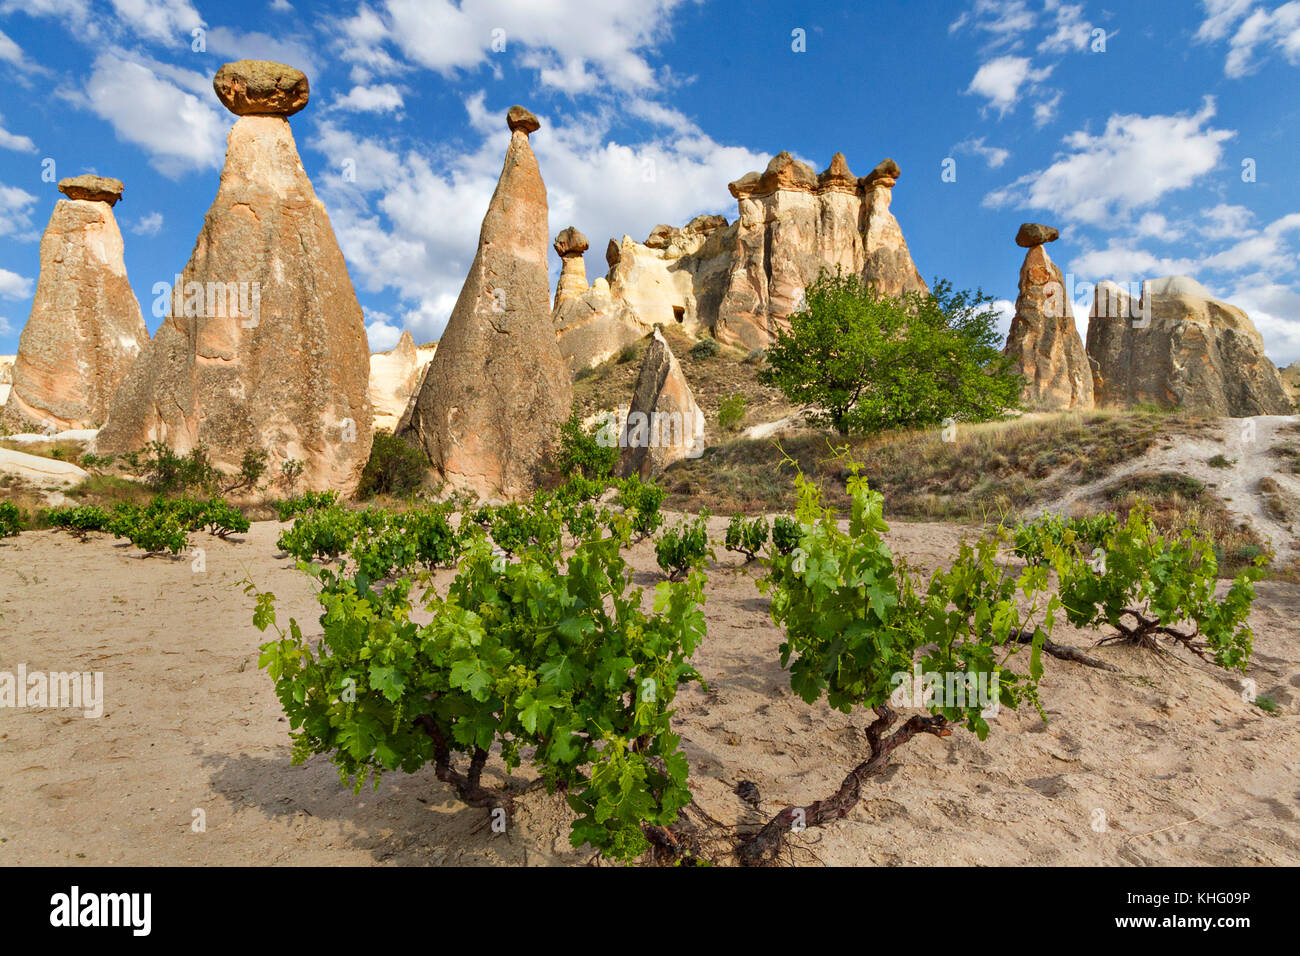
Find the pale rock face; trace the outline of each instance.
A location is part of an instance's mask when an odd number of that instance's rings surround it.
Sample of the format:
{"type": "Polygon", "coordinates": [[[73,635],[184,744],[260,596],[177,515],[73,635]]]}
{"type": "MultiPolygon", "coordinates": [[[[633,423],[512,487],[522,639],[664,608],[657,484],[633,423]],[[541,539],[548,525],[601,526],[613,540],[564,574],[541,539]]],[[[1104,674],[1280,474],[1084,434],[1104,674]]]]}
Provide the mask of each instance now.
{"type": "Polygon", "coordinates": [[[1261,337],[1244,311],[1214,298],[1197,282],[1180,276],[1146,282],[1142,299],[1137,301],[1112,282],[1098,284],[1088,331],[1087,351],[1092,363],[1098,405],[1129,405],[1148,402],[1167,406],[1191,408],[1236,417],[1292,413],[1293,408],[1276,368],[1266,357],[1261,337]]]}
{"type": "Polygon", "coordinates": [[[802,304],[806,287],[825,269],[859,275],[892,295],[928,289],[915,267],[890,203],[899,168],[888,160],[865,178],[854,177],[841,153],[821,175],[784,152],[773,159],[764,173],[750,172],[730,186],[740,217],[729,225],[722,216],[700,216],[680,230],[658,225],[643,244],[626,237],[610,243],[608,282],[612,300],[606,301],[593,288],[586,296],[557,303],[554,319],[566,360],[574,372],[606,360],[626,344],[641,339],[655,325],[676,323],[693,336],[707,335],[751,348],[765,348],[802,304]]]}
{"type": "Polygon", "coordinates": [[[1030,408],[1048,410],[1094,408],[1093,373],[1082,341],[1077,330],[1060,269],[1052,261],[1041,244],[1030,246],[1021,270],[1016,310],[1004,352],[1016,359],[1018,370],[1027,378],[1023,399],[1030,408]]]}
{"type": "Polygon", "coordinates": [[[12,367],[16,358],[13,354],[6,356],[0,356],[0,408],[7,402],[11,390],[12,380],[12,367]]]}
{"type": "Polygon", "coordinates": [[[123,240],[109,201],[70,199],[57,201],[40,245],[40,271],[30,317],[22,333],[10,376],[12,388],[0,414],[0,424],[11,431],[48,431],[99,427],[107,416],[113,396],[149,339],[139,306],[126,275],[123,240]]]}
{"type": "Polygon", "coordinates": [[[547,259],[547,194],[527,135],[538,126],[536,118],[518,106],[507,114],[511,135],[503,170],[483,223],[477,254],[416,398],[397,432],[418,438],[445,483],[452,489],[472,491],[484,499],[517,498],[531,493],[538,483],[538,468],[558,440],[560,427],[570,414],[573,388],[552,326],[547,259]]]}
{"type": "Polygon", "coordinates": [[[374,414],[374,426],[376,430],[394,431],[423,378],[423,372],[436,351],[436,345],[417,347],[408,331],[404,331],[397,345],[390,351],[370,354],[369,394],[374,414]]]}
{"type": "Polygon", "coordinates": [[[619,474],[624,477],[632,475],[648,478],[659,473],[670,464],[687,457],[698,457],[703,450],[704,420],[678,363],[663,335],[656,329],[641,366],[632,402],[621,425],[619,474]]]}
{"type": "Polygon", "coordinates": [[[272,115],[244,115],[232,127],[218,191],[174,294],[171,312],[117,394],[98,442],[100,452],[129,452],[160,439],[182,453],[204,442],[218,468],[235,471],[247,449],[265,449],[272,475],[287,458],[303,463],[302,488],[354,493],[371,448],[372,412],[369,397],[369,352],[362,313],[327,214],[303,168],[287,119],[272,115]]]}

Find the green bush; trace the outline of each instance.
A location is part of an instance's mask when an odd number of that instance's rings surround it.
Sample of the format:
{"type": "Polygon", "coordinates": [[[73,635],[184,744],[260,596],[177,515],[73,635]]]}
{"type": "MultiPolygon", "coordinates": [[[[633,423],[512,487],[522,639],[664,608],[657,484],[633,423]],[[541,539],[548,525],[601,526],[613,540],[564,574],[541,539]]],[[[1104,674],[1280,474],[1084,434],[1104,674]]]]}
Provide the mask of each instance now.
{"type": "Polygon", "coordinates": [[[22,528],[22,516],[17,506],[10,502],[0,502],[0,537],[16,536],[22,528]]]}
{"type": "Polygon", "coordinates": [[[888,296],[855,275],[834,275],[824,272],[806,291],[807,309],[790,317],[790,328],[781,330],[767,352],[767,365],[759,372],[759,380],[780,389],[792,403],[822,409],[809,417],[817,424],[835,428],[840,434],[936,425],[946,420],[978,421],[996,418],[1018,405],[1023,379],[1014,369],[1014,358],[1002,354],[1002,339],[996,328],[998,313],[987,306],[991,298],[980,293],[954,292],[948,282],[937,282],[931,294],[909,293],[899,298],[888,296]]]}
{"type": "Polygon", "coordinates": [[[664,523],[660,509],[666,493],[662,487],[652,482],[643,482],[638,476],[634,475],[620,481],[616,502],[623,507],[630,524],[630,531],[636,535],[637,540],[642,540],[651,535],[664,523]]]}
{"type": "Polygon", "coordinates": [[[576,410],[561,428],[559,445],[553,456],[554,470],[560,475],[572,478],[579,477],[591,480],[606,480],[611,476],[619,458],[620,450],[616,441],[611,441],[607,430],[613,426],[606,425],[604,435],[600,427],[586,431],[576,410]]]}
{"type": "Polygon", "coordinates": [[[799,544],[802,532],[798,521],[788,516],[779,516],[774,519],[771,533],[773,548],[778,555],[790,555],[799,544]]]}
{"type": "Polygon", "coordinates": [[[718,414],[718,423],[720,428],[725,431],[734,431],[743,422],[746,412],[746,400],[744,396],[738,393],[734,393],[722,401],[718,414]]]}
{"type": "Polygon", "coordinates": [[[713,553],[709,545],[706,520],[707,514],[703,513],[694,520],[683,518],[675,527],[665,530],[656,542],[656,556],[658,564],[671,581],[679,580],[693,570],[702,568],[707,560],[712,559],[713,553]]]}
{"type": "Polygon", "coordinates": [[[301,495],[291,497],[278,503],[277,508],[278,517],[281,522],[285,522],[310,511],[333,507],[339,504],[339,496],[337,491],[330,490],[319,492],[307,492],[301,495]]]}
{"type": "Polygon", "coordinates": [[[428,469],[428,461],[422,449],[390,433],[381,431],[374,434],[370,456],[363,471],[358,490],[358,497],[363,499],[383,494],[397,496],[410,495],[420,488],[428,469]]]}
{"type": "Polygon", "coordinates": [[[768,539],[770,531],[768,521],[763,516],[748,521],[742,514],[735,514],[731,519],[726,531],[725,540],[726,550],[743,554],[748,562],[754,560],[768,539]]]}
{"type": "Polygon", "coordinates": [[[100,506],[92,505],[53,507],[44,513],[43,520],[49,526],[66,530],[81,540],[85,540],[90,532],[107,532],[111,519],[111,513],[100,506]]]}
{"type": "Polygon", "coordinates": [[[514,562],[502,562],[485,539],[473,541],[445,598],[430,592],[428,624],[412,622],[409,578],[376,592],[363,580],[304,565],[319,581],[321,639],[308,641],[295,619],[284,629],[277,625],[273,594],[256,592],[255,626],[276,633],[261,649],[259,664],[271,676],[291,729],[294,763],[325,753],[356,788],[388,771],[417,772],[428,763],[468,806],[508,812],[521,785],[492,789],[481,784],[481,773],[494,754],[509,774],[527,759],[550,794],[560,790],[576,816],[570,833],[573,846],[590,845],[608,858],[629,863],[652,846],[646,831],[669,826],[691,799],[685,755],[671,725],[674,698],[680,686],[700,679],[689,660],[705,635],[703,575],[655,588],[653,615],[642,610],[643,600],[613,539],[583,543],[568,559],[542,548],[526,548],[514,562]]]}
{"type": "Polygon", "coordinates": [[[689,352],[691,358],[698,360],[705,360],[714,358],[720,354],[721,348],[716,339],[711,338],[705,338],[693,345],[689,352]]]}

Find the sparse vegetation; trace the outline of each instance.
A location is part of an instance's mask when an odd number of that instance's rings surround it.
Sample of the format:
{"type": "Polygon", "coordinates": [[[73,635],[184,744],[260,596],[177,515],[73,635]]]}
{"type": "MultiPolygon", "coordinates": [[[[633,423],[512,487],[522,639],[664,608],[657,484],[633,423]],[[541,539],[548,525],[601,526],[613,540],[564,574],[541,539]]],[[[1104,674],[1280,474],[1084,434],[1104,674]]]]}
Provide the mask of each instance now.
{"type": "Polygon", "coordinates": [[[1120,464],[1142,456],[1160,437],[1194,431],[1199,420],[1191,416],[1143,415],[1100,411],[1028,416],[1004,422],[959,425],[948,442],[940,428],[916,429],[842,439],[824,432],[800,433],[774,440],[737,440],[709,448],[700,459],[677,462],[660,479],[670,491],[667,506],[682,511],[705,507],[715,512],[788,512],[794,505],[788,480],[779,473],[786,452],[804,475],[820,486],[830,506],[847,507],[846,473],[831,447],[847,446],[854,457],[863,461],[872,486],[886,495],[886,517],[989,523],[1059,497],[1073,487],[1098,481],[1120,464]]]}
{"type": "Polygon", "coordinates": [[[1208,460],[1207,464],[1213,468],[1224,469],[1232,467],[1236,465],[1237,459],[1229,459],[1222,454],[1217,454],[1208,460]]]}

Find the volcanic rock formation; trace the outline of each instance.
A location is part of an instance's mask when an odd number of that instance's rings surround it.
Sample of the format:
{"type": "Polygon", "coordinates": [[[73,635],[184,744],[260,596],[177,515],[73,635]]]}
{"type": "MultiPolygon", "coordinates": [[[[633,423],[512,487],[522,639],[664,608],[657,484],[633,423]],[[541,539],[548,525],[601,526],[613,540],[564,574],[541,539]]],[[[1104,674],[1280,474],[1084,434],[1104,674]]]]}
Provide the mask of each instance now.
{"type": "Polygon", "coordinates": [[[1138,301],[1113,282],[1098,284],[1087,336],[1087,352],[1094,365],[1094,384],[1098,405],[1128,405],[1143,403],[1190,408],[1233,417],[1292,413],[1293,408],[1276,367],[1266,357],[1262,339],[1247,315],[1241,309],[1216,299],[1195,280],[1185,277],[1170,277],[1147,282],[1138,301]]]}
{"type": "Polygon", "coordinates": [[[657,474],[670,464],[685,457],[698,458],[704,447],[704,419],[679,364],[660,330],[656,328],[640,369],[632,402],[622,425],[619,442],[622,449],[617,472],[624,477],[635,474],[643,478],[657,474]]]}
{"type": "Polygon", "coordinates": [[[533,114],[516,105],[506,115],[511,137],[501,177],[484,219],[476,256],[419,392],[397,432],[418,438],[448,487],[466,489],[488,499],[521,497],[536,488],[538,467],[558,439],[560,426],[570,415],[572,384],[559,350],[552,321],[547,259],[548,227],[547,193],[528,136],[540,126],[533,114]]]}
{"type": "Polygon", "coordinates": [[[265,449],[272,476],[288,458],[303,463],[302,487],[353,492],[371,450],[372,416],[368,393],[369,355],[362,313],[327,214],[303,168],[286,116],[306,105],[306,80],[293,68],[254,60],[222,66],[213,87],[239,117],[231,130],[219,187],[188,263],[172,291],[170,313],[120,389],[98,443],[100,452],[128,452],[156,438],[183,452],[203,442],[219,469],[237,470],[246,449],[265,449]]]}
{"type": "Polygon", "coordinates": [[[1028,223],[1022,225],[1016,239],[1017,244],[1029,250],[1021,269],[1016,310],[1004,352],[1016,359],[1018,370],[1027,378],[1023,398],[1028,407],[1048,410],[1093,408],[1094,404],[1093,372],[1076,326],[1063,275],[1047,254],[1044,244],[1055,240],[1060,235],[1055,228],[1028,223]]]}
{"type": "Polygon", "coordinates": [[[30,317],[20,337],[19,349],[9,376],[13,386],[0,414],[0,423],[10,431],[55,431],[98,427],[105,421],[113,394],[150,338],[125,270],[123,240],[111,207],[120,199],[124,185],[118,180],[91,175],[62,180],[57,188],[70,198],[58,200],[40,245],[40,271],[30,317]]]}
{"type": "Polygon", "coordinates": [[[684,331],[754,348],[764,348],[802,302],[804,290],[824,269],[858,275],[892,294],[926,290],[889,204],[900,170],[888,159],[866,177],[854,177],[841,153],[821,175],[784,152],[773,159],[764,173],[751,172],[729,186],[738,204],[739,218],[730,225],[723,216],[698,216],[682,228],[658,225],[643,244],[626,237],[610,242],[606,256],[610,268],[606,281],[596,280],[584,295],[557,299],[554,317],[563,352],[572,372],[595,365],[648,334],[655,325],[677,323],[684,331]]]}

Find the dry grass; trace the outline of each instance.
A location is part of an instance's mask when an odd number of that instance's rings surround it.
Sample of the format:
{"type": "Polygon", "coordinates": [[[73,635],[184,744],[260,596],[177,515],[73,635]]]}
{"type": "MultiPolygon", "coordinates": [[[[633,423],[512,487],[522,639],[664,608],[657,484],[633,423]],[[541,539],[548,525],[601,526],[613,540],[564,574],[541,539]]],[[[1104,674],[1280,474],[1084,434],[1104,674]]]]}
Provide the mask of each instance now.
{"type": "Polygon", "coordinates": [[[1082,413],[1033,414],[1002,422],[958,426],[947,442],[940,428],[845,438],[829,433],[801,433],[776,441],[737,440],[708,449],[699,460],[674,464],[662,478],[670,492],[669,507],[695,509],[706,505],[715,513],[791,510],[793,506],[792,471],[779,469],[785,452],[821,484],[828,505],[847,506],[845,467],[832,459],[832,446],[848,445],[854,458],[863,462],[872,487],[884,493],[886,516],[925,520],[994,521],[1060,495],[1067,488],[1101,479],[1115,466],[1140,456],[1157,443],[1197,426],[1193,416],[1099,411],[1082,413]]]}
{"type": "Polygon", "coordinates": [[[45,441],[25,443],[8,439],[0,438],[0,446],[35,456],[48,458],[72,463],[79,464],[84,453],[84,443],[76,441],[45,441]]]}

